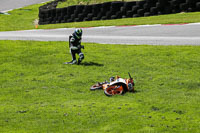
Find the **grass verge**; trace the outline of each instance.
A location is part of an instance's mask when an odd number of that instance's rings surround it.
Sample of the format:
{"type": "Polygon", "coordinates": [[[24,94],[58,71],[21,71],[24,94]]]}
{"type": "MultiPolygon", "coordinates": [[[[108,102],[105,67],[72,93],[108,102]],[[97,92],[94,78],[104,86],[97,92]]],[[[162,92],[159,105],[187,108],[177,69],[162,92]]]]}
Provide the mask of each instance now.
{"type": "Polygon", "coordinates": [[[34,29],[35,27],[34,22],[37,18],[38,20],[39,7],[44,4],[37,4],[35,5],[29,6],[11,11],[7,12],[11,15],[8,15],[0,14],[0,31],[10,31],[21,30],[25,30],[34,29]]]}
{"type": "Polygon", "coordinates": [[[143,45],[139,46],[133,45],[105,45],[89,43],[84,43],[85,47],[83,51],[85,58],[82,65],[64,65],[63,62],[71,60],[71,55],[69,54],[66,42],[48,42],[26,41],[0,41],[0,131],[5,133],[10,132],[21,133],[26,132],[80,132],[84,133],[103,132],[136,132],[181,132],[199,132],[200,124],[199,105],[200,107],[200,73],[199,69],[200,63],[200,46],[149,46],[143,45]],[[119,75],[124,78],[128,77],[128,72],[130,72],[135,80],[137,93],[127,93],[122,96],[106,97],[102,91],[89,91],[90,86],[99,81],[103,81],[112,76],[119,75]]]}
{"type": "MultiPolygon", "coordinates": [[[[115,26],[126,25],[136,25],[157,24],[166,24],[187,23],[191,23],[200,22],[200,12],[194,12],[192,13],[183,13],[167,15],[153,16],[149,17],[129,18],[122,19],[108,20],[95,21],[77,22],[69,23],[55,24],[43,25],[39,25],[38,29],[48,29],[61,28],[82,27],[87,27],[106,26],[110,26],[117,25],[115,26]]],[[[38,8],[43,4],[36,4],[38,5],[34,5],[19,9],[14,10],[9,12],[10,14],[11,15],[6,15],[0,14],[0,23],[1,23],[0,27],[0,31],[4,31],[23,30],[35,29],[34,22],[37,18],[38,20],[38,8]]]]}

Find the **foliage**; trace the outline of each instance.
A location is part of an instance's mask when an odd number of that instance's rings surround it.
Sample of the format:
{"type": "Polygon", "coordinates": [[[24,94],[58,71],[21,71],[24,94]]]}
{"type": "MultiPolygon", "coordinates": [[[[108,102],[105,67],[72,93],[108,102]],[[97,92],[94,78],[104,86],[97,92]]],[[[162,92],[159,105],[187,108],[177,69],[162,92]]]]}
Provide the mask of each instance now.
{"type": "Polygon", "coordinates": [[[138,0],[67,0],[63,2],[59,2],[57,6],[57,8],[61,8],[73,5],[85,5],[94,4],[107,2],[116,1],[140,1],[138,0]]]}
{"type": "Polygon", "coordinates": [[[181,133],[192,132],[198,133],[200,126],[200,117],[199,113],[200,99],[200,73],[199,69],[200,63],[200,46],[169,46],[127,45],[110,45],[102,44],[84,43],[85,47],[83,51],[85,58],[81,65],[64,65],[63,62],[72,60],[66,42],[48,42],[26,41],[0,41],[0,131],[5,133],[12,132],[18,133],[39,132],[80,132],[84,133],[103,132],[131,132],[135,133],[142,132],[177,132],[181,133]],[[89,91],[90,86],[99,81],[100,82],[112,76],[118,75],[124,78],[128,77],[128,72],[130,72],[135,81],[136,89],[136,93],[127,93],[121,96],[106,97],[101,90],[97,91],[89,91]]]}

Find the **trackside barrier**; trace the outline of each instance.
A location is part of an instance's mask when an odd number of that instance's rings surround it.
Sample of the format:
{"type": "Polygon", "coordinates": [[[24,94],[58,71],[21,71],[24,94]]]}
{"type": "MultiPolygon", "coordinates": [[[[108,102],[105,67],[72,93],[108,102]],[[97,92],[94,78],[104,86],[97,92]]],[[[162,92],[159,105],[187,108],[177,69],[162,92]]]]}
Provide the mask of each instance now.
{"type": "Polygon", "coordinates": [[[85,5],[78,5],[70,6],[63,8],[56,8],[58,2],[63,0],[56,0],[40,7],[39,8],[39,25],[50,24],[62,23],[77,22],[85,21],[102,20],[116,19],[125,18],[142,17],[146,16],[150,16],[166,14],[170,14],[184,12],[189,12],[200,11],[200,0],[148,0],[138,1],[120,2],[122,1],[106,2],[101,4],[85,5]]]}

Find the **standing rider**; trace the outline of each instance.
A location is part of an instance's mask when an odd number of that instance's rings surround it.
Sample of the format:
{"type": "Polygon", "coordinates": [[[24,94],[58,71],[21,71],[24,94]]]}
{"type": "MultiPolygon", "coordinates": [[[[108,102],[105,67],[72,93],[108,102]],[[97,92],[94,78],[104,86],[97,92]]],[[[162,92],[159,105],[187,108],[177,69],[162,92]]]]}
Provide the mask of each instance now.
{"type": "Polygon", "coordinates": [[[67,62],[64,64],[77,64],[79,65],[84,58],[84,54],[81,52],[81,48],[85,49],[84,48],[83,44],[82,46],[81,44],[82,34],[82,29],[76,29],[69,37],[69,44],[70,52],[72,56],[72,60],[71,62],[67,62]],[[76,54],[80,55],[79,56],[78,63],[76,59],[76,54]]]}

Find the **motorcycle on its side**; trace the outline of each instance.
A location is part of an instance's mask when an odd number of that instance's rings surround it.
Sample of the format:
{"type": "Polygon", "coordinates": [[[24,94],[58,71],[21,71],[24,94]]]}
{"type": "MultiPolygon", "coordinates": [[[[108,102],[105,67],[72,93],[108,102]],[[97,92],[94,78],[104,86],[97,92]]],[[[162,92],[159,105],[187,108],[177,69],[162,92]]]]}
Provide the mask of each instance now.
{"type": "Polygon", "coordinates": [[[118,76],[114,77],[112,77],[110,78],[110,82],[104,81],[106,82],[99,82],[96,84],[92,86],[91,86],[90,90],[100,90],[98,89],[104,90],[104,93],[106,96],[121,95],[127,92],[134,92],[134,87],[135,85],[133,79],[130,74],[131,73],[127,73],[129,74],[129,78],[128,79],[124,79],[118,76]]]}

